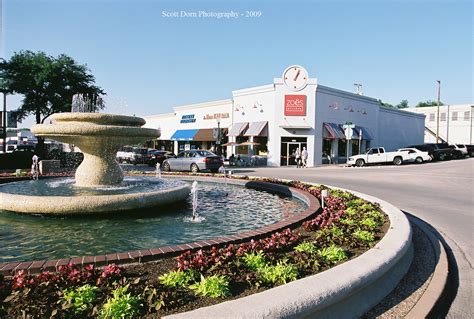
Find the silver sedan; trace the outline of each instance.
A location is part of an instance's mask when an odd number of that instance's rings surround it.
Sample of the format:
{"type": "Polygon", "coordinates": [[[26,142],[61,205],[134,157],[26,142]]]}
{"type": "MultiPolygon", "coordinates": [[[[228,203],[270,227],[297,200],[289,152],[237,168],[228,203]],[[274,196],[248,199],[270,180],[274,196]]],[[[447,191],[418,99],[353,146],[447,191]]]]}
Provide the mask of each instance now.
{"type": "Polygon", "coordinates": [[[190,150],[181,152],[177,156],[170,158],[166,159],[163,163],[163,169],[166,171],[190,171],[196,173],[202,170],[209,170],[212,172],[217,172],[218,170],[223,164],[222,158],[218,156],[211,152],[204,150],[190,150]]]}

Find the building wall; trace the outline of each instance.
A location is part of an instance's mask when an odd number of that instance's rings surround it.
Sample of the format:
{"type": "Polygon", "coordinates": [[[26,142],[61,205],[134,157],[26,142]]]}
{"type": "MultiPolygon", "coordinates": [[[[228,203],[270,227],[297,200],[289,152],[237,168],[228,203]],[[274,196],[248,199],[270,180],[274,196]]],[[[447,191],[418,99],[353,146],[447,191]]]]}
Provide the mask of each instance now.
{"type": "Polygon", "coordinates": [[[323,123],[328,123],[343,124],[347,122],[351,122],[356,125],[366,128],[375,140],[371,140],[371,145],[378,145],[377,122],[380,103],[376,99],[347,92],[319,85],[316,92],[316,107],[317,111],[315,120],[316,138],[321,144],[316,146],[316,164],[320,166],[322,157],[323,123]]]}
{"type": "MultiPolygon", "coordinates": [[[[474,144],[473,113],[474,106],[471,104],[464,104],[462,105],[456,105],[440,106],[439,137],[451,144],[474,144]]],[[[424,125],[430,130],[425,130],[424,139],[426,143],[436,143],[437,111],[437,107],[423,107],[421,108],[409,108],[408,111],[426,115],[425,121],[424,125]]]]}
{"type": "Polygon", "coordinates": [[[388,151],[393,151],[400,148],[416,144],[423,144],[424,128],[424,116],[394,109],[384,108],[386,107],[380,107],[377,123],[378,129],[377,137],[378,135],[377,143],[371,146],[383,146],[388,151]]]}

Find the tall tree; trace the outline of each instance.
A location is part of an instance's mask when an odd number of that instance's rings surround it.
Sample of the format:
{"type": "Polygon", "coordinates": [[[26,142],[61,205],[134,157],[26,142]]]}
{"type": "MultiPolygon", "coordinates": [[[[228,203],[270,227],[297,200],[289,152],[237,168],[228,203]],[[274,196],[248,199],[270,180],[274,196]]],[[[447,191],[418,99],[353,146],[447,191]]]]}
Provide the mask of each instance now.
{"type": "MultiPolygon", "coordinates": [[[[427,100],[428,101],[420,102],[415,106],[418,107],[424,107],[437,106],[437,101],[427,100]]],[[[445,105],[441,102],[441,100],[439,105],[445,105]]]]}
{"type": "MultiPolygon", "coordinates": [[[[13,116],[20,122],[30,114],[34,114],[37,124],[43,123],[51,115],[55,113],[70,112],[73,94],[78,93],[95,102],[92,111],[96,111],[105,107],[104,101],[99,96],[105,94],[102,88],[95,85],[95,78],[85,65],[80,65],[70,57],[62,54],[57,57],[50,56],[43,52],[21,51],[14,54],[9,61],[3,59],[0,63],[0,74],[9,84],[9,89],[14,93],[23,95],[22,105],[17,109],[13,111],[13,116]]],[[[43,138],[38,138],[38,150],[41,155],[45,155],[43,138]]]]}
{"type": "Polygon", "coordinates": [[[21,51],[14,54],[9,61],[4,61],[0,62],[0,70],[8,81],[10,89],[15,93],[23,95],[22,105],[18,109],[13,112],[15,118],[20,121],[31,114],[35,115],[36,123],[42,123],[51,115],[55,113],[66,112],[70,112],[73,95],[77,93],[82,94],[86,97],[97,101],[94,105],[96,111],[103,108],[105,104],[99,97],[105,93],[102,88],[95,85],[95,78],[89,71],[87,66],[78,64],[71,57],[62,54],[57,57],[50,56],[43,52],[21,51]]]}
{"type": "Polygon", "coordinates": [[[400,102],[400,103],[395,106],[395,107],[400,109],[407,108],[408,108],[408,100],[404,99],[400,102]]]}

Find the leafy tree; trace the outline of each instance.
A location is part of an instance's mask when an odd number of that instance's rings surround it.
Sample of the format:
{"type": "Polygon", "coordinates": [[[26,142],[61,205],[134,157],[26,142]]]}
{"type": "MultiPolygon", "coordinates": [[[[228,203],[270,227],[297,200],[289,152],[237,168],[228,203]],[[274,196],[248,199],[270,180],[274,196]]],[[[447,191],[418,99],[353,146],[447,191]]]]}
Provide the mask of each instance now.
{"type": "MultiPolygon", "coordinates": [[[[51,114],[71,111],[72,98],[75,93],[82,94],[86,100],[93,102],[91,111],[102,109],[105,105],[100,95],[105,94],[102,88],[95,85],[95,78],[89,71],[86,65],[81,65],[69,56],[62,54],[57,57],[50,56],[43,52],[21,51],[14,54],[9,61],[5,60],[0,61],[0,75],[3,81],[7,81],[9,90],[14,93],[23,95],[22,105],[18,109],[13,111],[13,115],[19,122],[31,114],[35,116],[37,124],[43,123],[51,114]]],[[[38,152],[44,156],[44,140],[38,137],[38,152]]]]}
{"type": "Polygon", "coordinates": [[[21,51],[11,57],[10,61],[5,61],[0,62],[0,71],[4,78],[8,81],[10,90],[15,93],[23,95],[22,105],[13,112],[16,119],[20,121],[29,115],[34,114],[36,118],[36,123],[43,123],[51,115],[55,113],[66,112],[70,112],[73,95],[77,93],[82,94],[86,98],[94,101],[95,111],[102,109],[105,105],[100,95],[106,93],[99,87],[94,85],[95,79],[85,65],[79,65],[69,56],[62,54],[55,58],[43,52],[21,51]]]}
{"type": "Polygon", "coordinates": [[[399,109],[408,108],[408,100],[405,99],[403,100],[398,104],[395,107],[399,109]]]}
{"type": "MultiPolygon", "coordinates": [[[[437,106],[437,101],[428,100],[424,102],[420,102],[415,106],[418,107],[424,107],[437,106]]],[[[440,106],[444,105],[440,100],[440,106]]]]}
{"type": "Polygon", "coordinates": [[[396,105],[393,105],[389,103],[385,102],[384,102],[381,100],[379,100],[380,104],[385,107],[392,108],[396,108],[400,109],[404,108],[408,108],[408,100],[405,99],[396,105]]]}

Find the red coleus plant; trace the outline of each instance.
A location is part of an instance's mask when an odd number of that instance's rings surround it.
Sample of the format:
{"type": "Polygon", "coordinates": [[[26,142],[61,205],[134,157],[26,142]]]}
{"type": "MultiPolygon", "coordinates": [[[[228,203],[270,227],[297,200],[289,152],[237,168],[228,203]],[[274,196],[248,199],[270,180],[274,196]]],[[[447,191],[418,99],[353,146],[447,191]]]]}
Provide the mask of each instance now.
{"type": "Polygon", "coordinates": [[[188,269],[198,270],[202,272],[219,263],[223,263],[237,257],[242,256],[246,253],[262,251],[266,252],[275,250],[292,245],[298,240],[300,235],[288,228],[281,232],[274,233],[270,237],[258,240],[252,240],[248,243],[244,243],[239,245],[230,244],[224,248],[219,249],[214,246],[208,250],[203,250],[201,249],[193,253],[190,251],[186,251],[177,257],[177,269],[184,271],[188,269]]]}
{"type": "Polygon", "coordinates": [[[64,266],[59,266],[56,273],[52,273],[45,271],[35,276],[27,274],[26,271],[22,270],[18,271],[13,277],[11,281],[11,288],[14,290],[19,290],[30,287],[32,288],[43,283],[50,284],[55,284],[59,286],[82,285],[86,284],[103,285],[120,278],[122,272],[121,268],[114,264],[107,265],[103,270],[99,270],[92,265],[88,265],[81,269],[75,267],[71,263],[64,266]]]}

